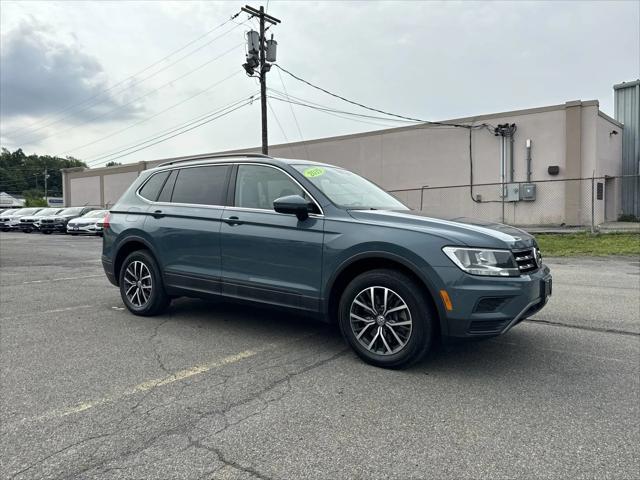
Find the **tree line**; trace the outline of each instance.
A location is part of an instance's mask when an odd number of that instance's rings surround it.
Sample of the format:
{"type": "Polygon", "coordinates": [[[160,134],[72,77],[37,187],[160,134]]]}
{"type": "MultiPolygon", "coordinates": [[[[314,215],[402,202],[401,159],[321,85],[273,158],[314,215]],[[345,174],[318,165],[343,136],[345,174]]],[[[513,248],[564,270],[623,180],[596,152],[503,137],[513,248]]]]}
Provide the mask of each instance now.
{"type": "Polygon", "coordinates": [[[0,154],[0,191],[10,194],[24,196],[29,204],[39,203],[44,196],[44,172],[47,171],[47,196],[62,196],[62,177],[60,169],[76,167],[88,167],[83,161],[70,157],[63,158],[49,155],[26,155],[20,148],[12,152],[3,147],[0,154]]]}

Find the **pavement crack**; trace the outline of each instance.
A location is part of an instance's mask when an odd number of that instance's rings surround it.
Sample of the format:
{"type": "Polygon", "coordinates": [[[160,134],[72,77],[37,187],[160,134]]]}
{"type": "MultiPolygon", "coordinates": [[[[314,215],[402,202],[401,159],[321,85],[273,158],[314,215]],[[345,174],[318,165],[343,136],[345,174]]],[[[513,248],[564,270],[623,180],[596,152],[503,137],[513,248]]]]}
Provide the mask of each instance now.
{"type": "Polygon", "coordinates": [[[56,451],[49,454],[10,476],[11,479],[15,478],[20,475],[26,472],[52,458],[60,454],[73,448],[81,445],[90,441],[105,437],[110,435],[110,433],[106,433],[85,438],[56,451]]]}
{"type": "Polygon", "coordinates": [[[630,336],[640,336],[640,333],[636,332],[632,332],[624,330],[600,327],[591,327],[582,325],[578,325],[562,322],[530,318],[528,318],[523,321],[534,323],[549,325],[558,327],[562,327],[595,332],[606,333],[630,336]]]}
{"type": "Polygon", "coordinates": [[[218,458],[218,460],[224,464],[223,466],[216,469],[211,473],[221,470],[222,468],[229,467],[251,475],[262,480],[272,480],[272,477],[269,477],[253,468],[255,467],[243,465],[226,457],[219,448],[217,448],[201,443],[199,439],[194,439],[188,435],[188,438],[189,443],[187,448],[203,449],[212,453],[218,458]]]}

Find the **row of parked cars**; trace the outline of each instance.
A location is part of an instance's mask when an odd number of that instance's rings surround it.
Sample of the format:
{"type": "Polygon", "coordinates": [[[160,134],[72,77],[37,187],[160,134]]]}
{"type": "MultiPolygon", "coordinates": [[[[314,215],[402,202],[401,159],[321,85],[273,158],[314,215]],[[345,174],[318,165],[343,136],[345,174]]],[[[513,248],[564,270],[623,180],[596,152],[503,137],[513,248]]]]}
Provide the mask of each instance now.
{"type": "Polygon", "coordinates": [[[108,211],[98,207],[83,206],[63,208],[47,208],[35,207],[5,210],[0,212],[0,231],[21,231],[27,233],[38,231],[45,234],[57,233],[67,233],[72,235],[87,234],[102,235],[103,221],[108,211]]]}

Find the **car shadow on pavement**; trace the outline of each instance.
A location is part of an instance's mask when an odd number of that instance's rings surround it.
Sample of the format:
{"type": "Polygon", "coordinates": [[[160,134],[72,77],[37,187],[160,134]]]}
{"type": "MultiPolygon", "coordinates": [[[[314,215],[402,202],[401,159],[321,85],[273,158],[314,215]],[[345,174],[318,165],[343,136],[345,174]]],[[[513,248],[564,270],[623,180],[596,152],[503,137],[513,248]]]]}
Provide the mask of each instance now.
{"type": "MultiPolygon", "coordinates": [[[[519,327],[503,336],[475,341],[437,343],[434,349],[424,360],[402,371],[407,375],[447,374],[462,378],[511,376],[516,371],[528,372],[548,368],[549,356],[545,349],[546,343],[551,341],[548,336],[538,331],[519,327]]],[[[173,301],[168,313],[161,317],[170,316],[173,321],[186,326],[201,328],[214,334],[223,325],[226,332],[232,331],[233,335],[254,334],[274,335],[281,331],[283,338],[291,338],[292,335],[304,337],[308,334],[309,340],[302,339],[296,341],[313,343],[311,336],[324,338],[333,345],[346,345],[336,325],[324,323],[315,317],[288,310],[263,307],[243,303],[182,298],[173,301]]],[[[355,362],[361,362],[352,351],[346,355],[355,362]]]]}

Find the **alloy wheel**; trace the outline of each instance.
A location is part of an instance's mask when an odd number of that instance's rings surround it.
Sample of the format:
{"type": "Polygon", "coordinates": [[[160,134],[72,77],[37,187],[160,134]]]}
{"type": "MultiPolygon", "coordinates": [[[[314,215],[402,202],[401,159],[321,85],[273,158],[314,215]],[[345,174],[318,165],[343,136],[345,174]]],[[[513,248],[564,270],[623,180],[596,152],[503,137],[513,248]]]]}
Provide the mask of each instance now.
{"type": "Polygon", "coordinates": [[[152,277],[149,268],[141,261],[136,260],[128,264],[124,276],[125,290],[125,294],[130,303],[137,308],[141,308],[150,300],[152,289],[152,277]]]}
{"type": "Polygon", "coordinates": [[[412,332],[413,325],[410,310],[406,303],[398,293],[386,287],[378,286],[371,286],[361,291],[354,299],[350,308],[350,323],[352,331],[358,342],[370,352],[379,355],[391,355],[397,353],[407,345],[412,332]]]}

